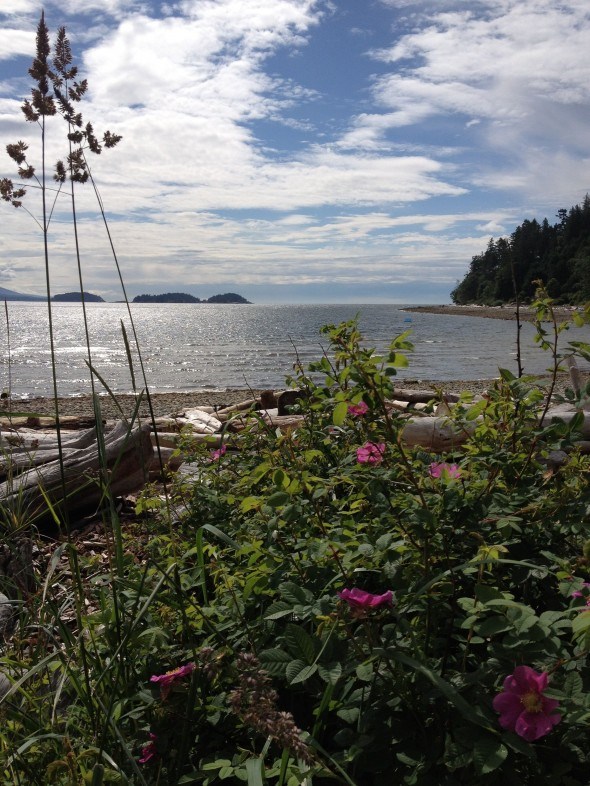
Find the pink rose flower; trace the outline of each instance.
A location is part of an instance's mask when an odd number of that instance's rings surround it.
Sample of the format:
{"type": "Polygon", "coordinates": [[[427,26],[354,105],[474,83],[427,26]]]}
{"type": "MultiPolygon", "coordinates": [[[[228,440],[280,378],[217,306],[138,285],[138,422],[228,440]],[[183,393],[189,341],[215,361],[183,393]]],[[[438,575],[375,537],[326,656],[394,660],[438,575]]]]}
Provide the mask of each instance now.
{"type": "Polygon", "coordinates": [[[338,593],[339,597],[347,603],[351,608],[358,609],[368,609],[377,608],[381,606],[391,606],[393,603],[393,591],[388,591],[381,595],[377,595],[369,593],[357,588],[351,589],[344,589],[338,593]]]}
{"type": "Polygon", "coordinates": [[[158,754],[156,746],[157,740],[157,735],[150,732],[149,736],[150,738],[150,742],[142,748],[141,757],[138,759],[139,763],[144,764],[148,763],[151,759],[157,756],[158,754]]]}
{"type": "Polygon", "coordinates": [[[385,443],[377,443],[367,442],[361,447],[356,450],[357,458],[358,463],[377,464],[382,461],[383,454],[385,450],[385,443]]]}
{"type": "Polygon", "coordinates": [[[513,674],[505,678],[503,685],[503,691],[493,698],[493,707],[500,714],[499,723],[503,728],[514,732],[530,743],[548,734],[561,719],[560,713],[554,712],[560,703],[556,700],[548,698],[543,695],[548,683],[548,672],[539,673],[530,667],[524,665],[516,667],[513,674]]]}
{"type": "Polygon", "coordinates": [[[461,470],[457,464],[449,464],[445,462],[434,462],[430,464],[429,471],[429,475],[433,478],[437,479],[442,477],[456,479],[461,477],[461,470]]]}
{"type": "Polygon", "coordinates": [[[217,449],[212,451],[211,454],[211,460],[213,461],[217,461],[225,454],[227,449],[226,445],[222,445],[217,449]]]}
{"type": "Polygon", "coordinates": [[[348,413],[354,417],[361,417],[365,415],[369,411],[369,407],[365,402],[361,400],[357,405],[348,405],[348,413]]]}
{"type": "Polygon", "coordinates": [[[164,674],[151,676],[150,682],[160,684],[161,697],[164,701],[169,694],[174,684],[182,679],[186,676],[192,673],[195,667],[193,663],[187,663],[186,665],[178,667],[164,674]]]}

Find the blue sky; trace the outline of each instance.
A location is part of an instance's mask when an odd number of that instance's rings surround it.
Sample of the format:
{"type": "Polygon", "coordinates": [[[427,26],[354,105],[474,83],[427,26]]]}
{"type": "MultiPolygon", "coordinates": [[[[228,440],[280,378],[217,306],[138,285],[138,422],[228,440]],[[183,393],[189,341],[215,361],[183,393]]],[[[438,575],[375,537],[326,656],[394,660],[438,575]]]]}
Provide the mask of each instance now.
{"type": "MultiPolygon", "coordinates": [[[[80,108],[98,132],[108,129],[124,136],[118,147],[92,159],[92,165],[129,295],[184,290],[201,297],[232,290],[255,302],[449,302],[449,292],[467,270],[472,256],[484,250],[490,237],[508,236],[525,217],[554,220],[558,209],[580,203],[590,188],[590,6],[586,0],[422,0],[184,0],[166,3],[149,0],[0,0],[0,176],[18,179],[4,146],[21,138],[30,144],[30,160],[39,163],[39,131],[23,120],[19,106],[31,89],[27,71],[34,53],[35,30],[42,6],[52,35],[65,25],[81,76],[88,78],[90,90],[80,108]]],[[[44,289],[41,235],[31,215],[0,202],[0,286],[42,295],[44,289]]],[[[121,291],[91,187],[77,188],[84,288],[109,300],[121,299],[121,291]]],[[[52,292],[77,289],[69,200],[65,194],[58,199],[50,230],[52,292]]],[[[50,161],[66,155],[61,121],[49,126],[47,140],[50,161]]],[[[39,216],[38,194],[31,188],[25,206],[39,216]]]]}

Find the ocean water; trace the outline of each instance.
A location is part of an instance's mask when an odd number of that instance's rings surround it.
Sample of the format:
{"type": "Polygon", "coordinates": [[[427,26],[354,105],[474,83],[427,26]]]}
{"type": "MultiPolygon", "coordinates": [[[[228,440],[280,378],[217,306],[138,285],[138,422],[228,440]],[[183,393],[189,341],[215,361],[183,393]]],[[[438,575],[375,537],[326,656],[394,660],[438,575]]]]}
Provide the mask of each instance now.
{"type": "MultiPolygon", "coordinates": [[[[234,388],[281,388],[297,361],[305,364],[320,358],[328,342],[319,332],[323,324],[336,324],[357,316],[366,345],[384,350],[393,337],[409,329],[415,348],[408,368],[399,371],[400,379],[455,380],[488,379],[497,376],[499,366],[516,372],[516,325],[514,321],[408,312],[401,305],[317,305],[131,304],[131,308],[148,382],[153,393],[234,388]]],[[[10,388],[15,399],[52,395],[51,365],[46,304],[10,302],[0,325],[0,389],[10,388]]],[[[87,304],[93,366],[115,393],[131,392],[132,382],[121,326],[122,322],[133,343],[129,316],[125,304],[87,304]]],[[[63,396],[81,395],[91,391],[81,305],[64,303],[52,306],[59,394],[63,396]]],[[[543,373],[551,363],[551,358],[533,343],[534,327],[525,323],[521,335],[525,373],[543,373]]],[[[586,327],[563,333],[562,344],[564,350],[568,340],[590,341],[590,329],[586,327]]],[[[136,350],[131,351],[138,387],[143,387],[136,350]]]]}

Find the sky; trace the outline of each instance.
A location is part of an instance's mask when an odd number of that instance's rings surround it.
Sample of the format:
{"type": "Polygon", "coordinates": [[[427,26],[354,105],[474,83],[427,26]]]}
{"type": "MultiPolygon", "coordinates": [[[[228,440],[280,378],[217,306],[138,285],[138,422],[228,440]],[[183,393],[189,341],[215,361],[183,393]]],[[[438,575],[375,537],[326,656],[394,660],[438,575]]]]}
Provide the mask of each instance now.
{"type": "MultiPolygon", "coordinates": [[[[75,186],[75,199],[83,288],[108,300],[121,300],[122,289],[110,246],[112,242],[128,296],[180,291],[202,298],[233,291],[256,303],[449,303],[451,290],[467,273],[472,256],[483,252],[491,237],[507,236],[526,218],[556,222],[557,210],[581,203],[590,188],[590,7],[588,0],[175,0],[0,0],[0,177],[20,181],[4,146],[22,139],[29,144],[28,159],[41,172],[41,137],[39,125],[26,122],[20,108],[33,83],[27,72],[35,52],[35,30],[43,7],[52,39],[60,26],[66,28],[80,77],[88,79],[89,89],[79,108],[100,136],[107,129],[124,137],[118,146],[90,159],[92,173],[106,215],[110,241],[92,185],[75,186]]],[[[40,189],[30,187],[21,209],[0,201],[0,287],[35,294],[45,294],[40,189]]],[[[55,201],[48,234],[51,294],[79,289],[70,193],[64,189],[55,201]]],[[[68,154],[62,118],[49,118],[46,131],[47,167],[68,154]]]]}

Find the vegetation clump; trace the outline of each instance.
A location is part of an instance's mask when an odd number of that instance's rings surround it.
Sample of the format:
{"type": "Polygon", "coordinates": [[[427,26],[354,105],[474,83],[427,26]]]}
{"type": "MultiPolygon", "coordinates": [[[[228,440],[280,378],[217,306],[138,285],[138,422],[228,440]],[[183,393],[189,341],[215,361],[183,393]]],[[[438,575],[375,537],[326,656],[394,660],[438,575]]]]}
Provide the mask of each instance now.
{"type": "Polygon", "coordinates": [[[490,239],[486,251],[472,258],[469,271],[450,295],[454,303],[462,305],[468,304],[499,305],[519,299],[524,303],[534,300],[538,280],[543,281],[545,288],[556,304],[582,304],[590,299],[590,198],[588,194],[581,205],[574,206],[568,211],[561,208],[558,213],[559,222],[551,225],[546,218],[540,223],[535,219],[524,221],[508,238],[490,239]]]}

